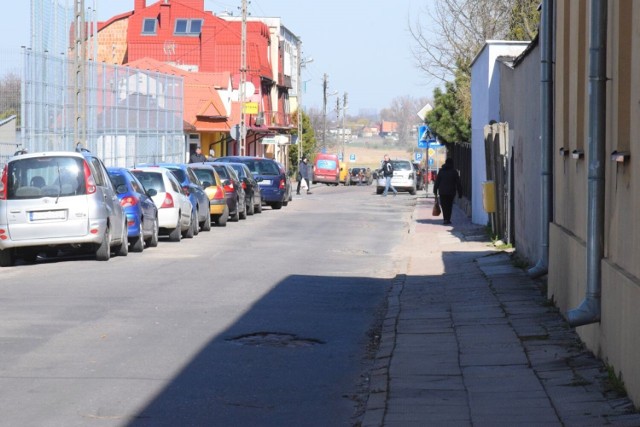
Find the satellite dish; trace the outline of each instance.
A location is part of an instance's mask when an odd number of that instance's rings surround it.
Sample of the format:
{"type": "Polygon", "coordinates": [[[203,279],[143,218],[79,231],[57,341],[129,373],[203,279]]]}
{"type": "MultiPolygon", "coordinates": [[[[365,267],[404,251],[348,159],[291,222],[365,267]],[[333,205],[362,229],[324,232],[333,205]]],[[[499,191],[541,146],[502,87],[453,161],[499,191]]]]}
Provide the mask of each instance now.
{"type": "MultiPolygon", "coordinates": [[[[245,82],[243,85],[244,85],[244,92],[245,96],[250,96],[254,95],[255,91],[255,87],[253,83],[249,82],[245,82]]],[[[240,87],[240,91],[242,91],[242,86],[240,87]]]]}

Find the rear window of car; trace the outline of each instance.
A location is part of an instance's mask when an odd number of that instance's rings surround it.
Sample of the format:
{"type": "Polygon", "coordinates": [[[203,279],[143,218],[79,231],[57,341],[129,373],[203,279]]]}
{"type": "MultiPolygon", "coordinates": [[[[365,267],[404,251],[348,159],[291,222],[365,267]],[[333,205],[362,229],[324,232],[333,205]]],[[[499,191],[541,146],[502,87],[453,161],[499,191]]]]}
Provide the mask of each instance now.
{"type": "Polygon", "coordinates": [[[121,185],[125,185],[126,187],[126,180],[124,176],[119,172],[115,172],[109,171],[108,173],[111,181],[116,188],[121,185]]]}
{"type": "Polygon", "coordinates": [[[227,170],[226,167],[222,166],[223,165],[218,165],[213,167],[215,168],[215,169],[221,177],[221,178],[226,179],[230,178],[227,170]]]}
{"type": "Polygon", "coordinates": [[[170,168],[170,170],[180,183],[183,183],[189,181],[189,180],[186,173],[181,169],[176,169],[170,168]]]}
{"type": "Polygon", "coordinates": [[[234,169],[238,176],[243,178],[246,177],[246,173],[244,167],[243,169],[242,165],[236,164],[231,164],[232,168],[234,169]]]}
{"type": "Polygon", "coordinates": [[[336,161],[333,160],[321,159],[317,161],[317,168],[322,169],[327,169],[332,170],[336,169],[337,165],[336,161]]]}
{"type": "Polygon", "coordinates": [[[215,175],[213,171],[209,169],[205,169],[195,168],[193,170],[199,181],[203,183],[207,182],[211,184],[212,185],[218,185],[217,181],[216,183],[215,175]]]}
{"type": "Polygon", "coordinates": [[[154,172],[135,170],[131,172],[140,182],[144,187],[145,190],[147,191],[152,189],[159,193],[165,192],[165,188],[163,178],[161,172],[154,172]]]}
{"type": "Polygon", "coordinates": [[[413,170],[413,167],[411,163],[407,161],[394,161],[392,160],[391,162],[394,168],[394,170],[413,170]]]}
{"type": "Polygon", "coordinates": [[[7,199],[35,199],[43,197],[64,197],[82,195],[86,193],[84,166],[82,159],[75,157],[61,157],[55,156],[24,159],[10,162],[8,168],[7,187],[7,199]]]}

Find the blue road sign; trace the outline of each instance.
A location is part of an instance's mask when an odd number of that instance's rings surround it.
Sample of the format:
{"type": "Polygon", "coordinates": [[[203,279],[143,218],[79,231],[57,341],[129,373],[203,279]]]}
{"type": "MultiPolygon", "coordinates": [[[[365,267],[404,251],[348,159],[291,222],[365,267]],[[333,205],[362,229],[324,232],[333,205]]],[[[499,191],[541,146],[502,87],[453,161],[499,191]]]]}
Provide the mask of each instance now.
{"type": "Polygon", "coordinates": [[[423,153],[419,152],[415,152],[414,155],[415,161],[419,162],[421,161],[423,157],[423,153]]]}
{"type": "Polygon", "coordinates": [[[418,148],[427,148],[430,131],[429,127],[427,125],[423,125],[418,127],[418,148]]]}
{"type": "Polygon", "coordinates": [[[341,161],[343,161],[343,155],[342,153],[338,153],[338,159],[341,161]]]}
{"type": "Polygon", "coordinates": [[[356,160],[356,155],[354,154],[350,154],[349,160],[351,161],[349,162],[355,162],[356,160]]]}
{"type": "Polygon", "coordinates": [[[434,160],[431,156],[428,160],[428,164],[429,166],[433,166],[434,162],[434,160]]]}

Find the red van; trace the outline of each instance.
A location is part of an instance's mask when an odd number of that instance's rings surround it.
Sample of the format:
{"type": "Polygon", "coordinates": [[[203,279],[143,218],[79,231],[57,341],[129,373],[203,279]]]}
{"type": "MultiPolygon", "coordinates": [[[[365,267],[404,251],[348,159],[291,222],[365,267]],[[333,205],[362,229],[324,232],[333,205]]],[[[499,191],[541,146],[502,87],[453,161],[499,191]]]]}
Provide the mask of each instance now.
{"type": "Polygon", "coordinates": [[[339,184],[340,172],[340,164],[338,156],[334,154],[317,153],[314,163],[313,177],[312,181],[314,184],[319,182],[328,184],[337,185],[339,184]]]}

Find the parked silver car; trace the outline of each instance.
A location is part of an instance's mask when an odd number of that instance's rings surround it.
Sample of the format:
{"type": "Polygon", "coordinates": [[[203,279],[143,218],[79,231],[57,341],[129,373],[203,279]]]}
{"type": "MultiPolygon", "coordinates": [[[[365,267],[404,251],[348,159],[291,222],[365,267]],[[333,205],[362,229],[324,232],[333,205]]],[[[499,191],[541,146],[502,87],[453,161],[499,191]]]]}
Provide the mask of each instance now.
{"type": "Polygon", "coordinates": [[[128,249],[126,218],[103,163],[87,150],[75,152],[16,153],[3,168],[0,183],[0,266],[12,266],[18,256],[32,263],[40,253],[57,254],[58,249],[82,249],[94,252],[97,260],[109,260],[113,248],[119,255],[127,255],[128,249]]]}

